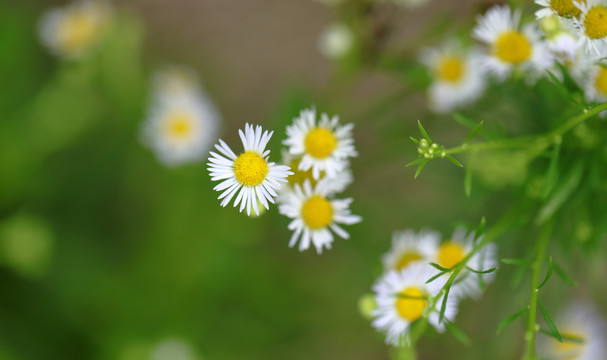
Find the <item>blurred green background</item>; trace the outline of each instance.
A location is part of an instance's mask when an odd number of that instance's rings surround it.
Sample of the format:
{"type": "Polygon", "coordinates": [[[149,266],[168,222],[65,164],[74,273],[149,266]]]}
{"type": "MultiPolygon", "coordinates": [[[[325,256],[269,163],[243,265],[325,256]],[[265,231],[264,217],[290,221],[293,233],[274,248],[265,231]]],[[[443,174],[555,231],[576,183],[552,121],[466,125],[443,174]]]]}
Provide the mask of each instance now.
{"type": "MultiPolygon", "coordinates": [[[[358,312],[358,301],[382,271],[380,256],[389,249],[393,230],[435,228],[448,237],[457,221],[475,224],[485,214],[489,224],[512,205],[509,188],[496,191],[477,186],[471,199],[464,196],[463,171],[444,161],[430,164],[419,180],[413,180],[413,169],[403,166],[417,156],[408,136],[417,136],[416,119],[423,119],[428,130],[445,142],[457,143],[467,132],[448,117],[438,117],[425,111],[423,70],[407,61],[382,72],[366,66],[346,71],[318,55],[316,41],[323,28],[334,18],[331,9],[315,1],[295,0],[116,1],[117,19],[107,41],[97,54],[81,62],[60,61],[38,43],[37,22],[45,10],[61,1],[0,1],[0,352],[0,360],[41,359],[389,359],[383,339],[358,312]],[[360,156],[353,161],[355,181],[344,196],[354,196],[353,212],[364,217],[363,223],[349,227],[351,240],[337,239],[332,250],[319,255],[288,248],[288,222],[274,208],[259,218],[248,218],[232,207],[221,208],[204,163],[166,169],[140,141],[138,132],[145,117],[150,74],[160,66],[176,63],[193,66],[224,118],[220,137],[238,149],[237,130],[247,121],[276,131],[270,145],[273,161],[278,161],[285,127],[302,108],[315,104],[319,111],[339,114],[343,122],[356,122],[355,139],[360,156]],[[167,343],[182,350],[166,351],[167,343]]],[[[421,342],[420,359],[487,359],[513,359],[521,354],[523,325],[518,322],[496,338],[497,323],[526,304],[526,285],[510,286],[513,269],[503,268],[480,301],[462,302],[457,324],[471,336],[474,345],[468,348],[447,335],[428,334],[421,342]]],[[[432,21],[456,14],[449,33],[459,24],[472,24],[475,13],[488,4],[477,1],[437,1],[414,12],[397,11],[399,28],[391,40],[417,47],[432,21]]],[[[575,274],[607,274],[603,252],[586,253],[555,249],[551,252],[575,274]]],[[[575,294],[594,298],[599,304],[607,304],[603,276],[579,277],[575,294]]],[[[510,233],[499,239],[501,256],[514,257],[526,251],[509,243],[522,233],[510,233]]],[[[573,292],[556,282],[548,284],[546,302],[559,306],[559,296],[573,292]]],[[[503,99],[503,93],[484,100],[476,112],[495,106],[492,100],[503,99]]],[[[507,103],[499,110],[504,117],[512,112],[507,103]]]]}

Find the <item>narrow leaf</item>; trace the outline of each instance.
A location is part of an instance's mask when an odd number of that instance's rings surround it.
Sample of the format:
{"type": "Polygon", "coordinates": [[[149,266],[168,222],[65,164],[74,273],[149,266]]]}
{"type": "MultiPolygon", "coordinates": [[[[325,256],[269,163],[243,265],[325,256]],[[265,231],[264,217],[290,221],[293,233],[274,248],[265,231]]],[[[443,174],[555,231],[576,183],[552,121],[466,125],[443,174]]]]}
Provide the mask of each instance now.
{"type": "Polygon", "coordinates": [[[441,272],[436,275],[432,277],[424,283],[427,284],[428,284],[434,281],[440,277],[445,274],[445,272],[441,272]]]}
{"type": "Polygon", "coordinates": [[[429,136],[419,120],[418,121],[418,126],[421,133],[427,141],[431,143],[432,142],[429,136]]]}
{"type": "Polygon", "coordinates": [[[448,331],[450,331],[455,338],[463,344],[467,346],[471,344],[471,341],[469,337],[458,327],[453,323],[448,321],[444,323],[448,331]]]}
{"type": "Polygon", "coordinates": [[[484,121],[482,121],[476,125],[470,132],[467,137],[463,144],[465,144],[469,143],[477,134],[480,130],[482,126],[484,123],[484,121]]]}
{"type": "Polygon", "coordinates": [[[415,139],[417,138],[410,137],[411,140],[417,145],[419,145],[419,140],[415,139]]]}
{"type": "Polygon", "coordinates": [[[471,196],[472,182],[472,173],[471,168],[469,165],[466,169],[465,173],[464,184],[465,195],[469,198],[471,196]]]}
{"type": "Polygon", "coordinates": [[[536,289],[538,290],[542,288],[546,283],[551,276],[553,271],[553,264],[552,257],[550,257],[548,266],[547,273],[544,279],[538,286],[536,289]]]}
{"type": "Polygon", "coordinates": [[[497,270],[497,267],[494,267],[490,269],[486,270],[476,270],[466,266],[467,269],[475,273],[480,274],[488,274],[493,272],[497,270]]]}
{"type": "Polygon", "coordinates": [[[554,145],[553,150],[551,156],[549,167],[547,173],[545,182],[544,187],[542,191],[542,198],[545,199],[548,197],[555,187],[558,180],[558,165],[559,157],[561,146],[561,142],[559,141],[554,145]]]}
{"type": "Polygon", "coordinates": [[[486,218],[483,216],[480,221],[479,224],[475,230],[474,241],[475,244],[481,237],[484,234],[486,225],[486,218]]]}
{"type": "Polygon", "coordinates": [[[497,334],[499,335],[506,327],[512,323],[518,318],[524,314],[528,312],[528,308],[523,308],[525,309],[522,309],[516,313],[509,316],[500,322],[500,323],[497,328],[497,334]]]}
{"type": "Polygon", "coordinates": [[[550,218],[558,210],[575,191],[580,183],[581,182],[584,169],[584,163],[578,162],[572,170],[568,172],[568,176],[559,187],[555,190],[553,194],[539,211],[536,220],[537,224],[541,224],[550,218]]]}
{"type": "Polygon", "coordinates": [[[430,263],[430,265],[439,270],[443,272],[449,272],[452,270],[448,268],[445,268],[441,266],[438,264],[434,263],[430,263]]]}
{"type": "Polygon", "coordinates": [[[447,305],[447,301],[451,286],[450,286],[446,288],[446,291],[443,298],[440,310],[439,320],[439,324],[443,322],[447,305]]]}
{"type": "Polygon", "coordinates": [[[556,326],[543,305],[539,298],[538,297],[537,301],[543,316],[548,325],[550,329],[551,335],[560,342],[563,342],[562,338],[556,326]]]}
{"type": "Polygon", "coordinates": [[[459,167],[463,167],[463,165],[456,159],[450,155],[446,155],[447,158],[450,162],[459,167]]]}
{"type": "Polygon", "coordinates": [[[424,158],[422,162],[421,162],[416,170],[414,177],[414,179],[418,179],[417,178],[420,174],[425,165],[427,164],[429,160],[424,158]]]}
{"type": "Polygon", "coordinates": [[[574,287],[577,285],[575,281],[570,277],[566,273],[562,268],[555,263],[553,263],[554,270],[564,283],[572,287],[574,287]]]}
{"type": "Polygon", "coordinates": [[[531,262],[527,260],[523,259],[509,258],[504,258],[500,259],[500,261],[505,264],[509,265],[522,266],[527,267],[531,266],[531,262]]]}
{"type": "Polygon", "coordinates": [[[407,164],[406,163],[406,167],[408,167],[419,164],[427,159],[421,157],[417,159],[412,161],[407,164]]]}

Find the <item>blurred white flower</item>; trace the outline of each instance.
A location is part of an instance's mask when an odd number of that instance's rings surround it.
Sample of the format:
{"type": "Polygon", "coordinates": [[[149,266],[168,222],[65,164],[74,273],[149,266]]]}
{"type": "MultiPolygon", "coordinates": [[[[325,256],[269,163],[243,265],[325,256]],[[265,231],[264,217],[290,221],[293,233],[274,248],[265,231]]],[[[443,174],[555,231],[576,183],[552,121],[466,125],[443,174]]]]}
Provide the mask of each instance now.
{"type": "Polygon", "coordinates": [[[350,29],[345,24],[338,23],[330,25],[321,33],[318,44],[320,53],[329,59],[338,59],[344,56],[351,51],[354,41],[353,35],[350,29]]]}
{"type": "Polygon", "coordinates": [[[406,230],[393,233],[392,239],[392,247],[388,253],[383,256],[384,270],[387,272],[394,270],[400,271],[415,263],[423,263],[427,264],[433,261],[441,236],[438,232],[426,230],[416,233],[412,230],[406,230]]]}
{"type": "Polygon", "coordinates": [[[44,14],[40,20],[39,27],[41,41],[55,55],[68,59],[81,59],[99,46],[107,33],[112,16],[112,10],[107,1],[99,0],[80,0],[60,8],[53,9],[44,14]]]}

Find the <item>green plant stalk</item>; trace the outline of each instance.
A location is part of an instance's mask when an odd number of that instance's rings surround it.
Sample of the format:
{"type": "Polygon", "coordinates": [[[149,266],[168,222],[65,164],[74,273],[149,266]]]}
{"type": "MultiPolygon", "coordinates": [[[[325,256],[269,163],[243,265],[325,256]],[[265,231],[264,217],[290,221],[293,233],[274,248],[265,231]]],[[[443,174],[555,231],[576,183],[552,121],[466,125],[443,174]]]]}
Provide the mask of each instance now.
{"type": "Polygon", "coordinates": [[[525,335],[526,347],[526,351],[524,356],[524,360],[536,360],[537,358],[535,351],[535,335],[537,330],[536,326],[536,322],[539,279],[543,261],[546,255],[547,248],[552,231],[553,224],[553,220],[550,220],[543,225],[540,231],[537,247],[536,257],[532,265],[533,274],[530,294],[529,317],[525,335]]]}
{"type": "Polygon", "coordinates": [[[527,147],[533,142],[538,148],[538,153],[544,150],[567,132],[583,122],[587,119],[603,111],[607,110],[607,103],[603,103],[585,111],[581,114],[567,121],[553,130],[544,134],[535,136],[524,136],[503,140],[498,140],[473,144],[463,144],[459,146],[444,150],[445,154],[454,154],[469,151],[488,149],[517,148],[523,148],[527,147]]]}

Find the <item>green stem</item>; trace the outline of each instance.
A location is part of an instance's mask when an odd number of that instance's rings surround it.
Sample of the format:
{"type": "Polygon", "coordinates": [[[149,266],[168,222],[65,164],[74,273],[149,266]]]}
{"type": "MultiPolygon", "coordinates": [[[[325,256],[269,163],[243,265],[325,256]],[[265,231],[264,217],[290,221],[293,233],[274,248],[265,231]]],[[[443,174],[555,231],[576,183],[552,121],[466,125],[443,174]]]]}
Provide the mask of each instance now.
{"type": "Polygon", "coordinates": [[[535,335],[537,330],[536,319],[537,312],[538,288],[541,268],[545,257],[547,248],[551,234],[553,225],[553,219],[544,224],[540,231],[537,247],[537,251],[535,259],[532,265],[533,274],[530,294],[529,317],[525,335],[526,347],[525,360],[533,360],[537,359],[535,352],[535,335]]]}
{"type": "Polygon", "coordinates": [[[545,149],[567,132],[587,119],[603,111],[607,110],[607,103],[603,103],[585,111],[581,114],[567,121],[555,129],[542,135],[532,136],[525,136],[502,140],[498,140],[474,144],[463,144],[459,146],[445,150],[445,154],[453,154],[471,151],[488,149],[511,148],[523,148],[528,147],[530,143],[534,143],[540,151],[545,149]]]}

